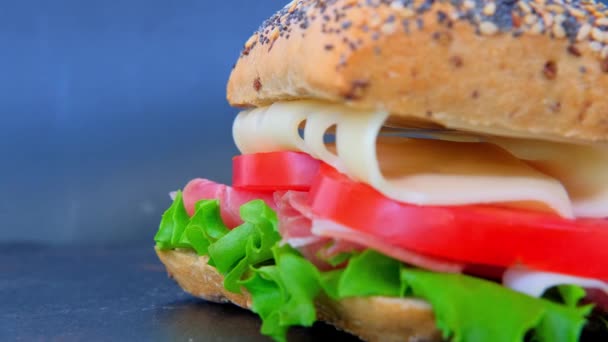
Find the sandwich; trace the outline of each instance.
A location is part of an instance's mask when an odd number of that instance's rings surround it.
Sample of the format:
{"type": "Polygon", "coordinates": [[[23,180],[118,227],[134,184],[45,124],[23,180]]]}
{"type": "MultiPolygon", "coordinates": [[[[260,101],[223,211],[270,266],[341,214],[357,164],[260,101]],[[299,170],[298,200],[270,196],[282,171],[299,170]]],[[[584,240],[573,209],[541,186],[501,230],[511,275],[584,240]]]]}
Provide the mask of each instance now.
{"type": "Polygon", "coordinates": [[[241,154],[233,157],[233,184],[221,184],[197,177],[175,193],[155,236],[157,254],[169,273],[186,292],[209,301],[230,302],[254,312],[262,319],[261,333],[283,342],[290,327],[324,321],[368,341],[608,341],[608,7],[592,0],[294,0],[268,19],[246,42],[226,85],[229,104],[242,109],[234,121],[232,135],[241,154]]]}

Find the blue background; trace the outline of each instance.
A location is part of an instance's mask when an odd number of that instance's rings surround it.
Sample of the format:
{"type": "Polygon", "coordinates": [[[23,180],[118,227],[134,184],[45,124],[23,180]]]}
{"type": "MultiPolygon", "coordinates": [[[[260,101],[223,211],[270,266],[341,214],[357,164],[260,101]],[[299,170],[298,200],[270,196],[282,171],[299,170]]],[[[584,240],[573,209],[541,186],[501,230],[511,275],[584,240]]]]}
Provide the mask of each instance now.
{"type": "Polygon", "coordinates": [[[231,138],[231,122],[238,110],[229,107],[225,99],[225,86],[231,69],[243,44],[263,20],[288,1],[128,0],[117,1],[47,0],[4,0],[0,9],[0,240],[66,243],[77,241],[100,243],[151,241],[163,211],[170,204],[168,192],[182,186],[193,177],[202,176],[224,182],[229,182],[231,157],[236,151],[231,138]]]}
{"type": "Polygon", "coordinates": [[[238,110],[229,107],[225,99],[226,80],[243,44],[261,23],[287,2],[266,0],[103,0],[0,0],[0,241],[121,243],[150,242],[162,213],[169,204],[168,192],[184,185],[189,179],[200,176],[229,183],[231,158],[236,152],[231,136],[231,123],[238,110]]]}

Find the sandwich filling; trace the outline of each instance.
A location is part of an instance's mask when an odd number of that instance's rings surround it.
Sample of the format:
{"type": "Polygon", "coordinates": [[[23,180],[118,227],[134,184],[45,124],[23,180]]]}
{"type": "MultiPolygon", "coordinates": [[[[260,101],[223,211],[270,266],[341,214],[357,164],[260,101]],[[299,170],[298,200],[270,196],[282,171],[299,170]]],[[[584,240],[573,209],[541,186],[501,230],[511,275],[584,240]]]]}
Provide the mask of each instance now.
{"type": "Polygon", "coordinates": [[[320,295],[338,299],[357,296],[418,297],[430,302],[444,338],[459,341],[488,340],[520,341],[532,338],[544,341],[575,341],[580,338],[606,336],[606,298],[608,284],[608,180],[608,149],[601,146],[586,146],[450,132],[387,127],[388,112],[354,110],[348,106],[310,101],[282,102],[242,112],[234,121],[233,136],[241,154],[233,159],[233,186],[196,178],[174,195],[173,205],[166,211],[155,239],[159,249],[187,248],[210,257],[210,264],[225,276],[226,289],[236,292],[246,289],[253,297],[253,310],[263,318],[263,333],[282,341],[289,326],[310,325],[316,320],[314,302],[320,295]]]}

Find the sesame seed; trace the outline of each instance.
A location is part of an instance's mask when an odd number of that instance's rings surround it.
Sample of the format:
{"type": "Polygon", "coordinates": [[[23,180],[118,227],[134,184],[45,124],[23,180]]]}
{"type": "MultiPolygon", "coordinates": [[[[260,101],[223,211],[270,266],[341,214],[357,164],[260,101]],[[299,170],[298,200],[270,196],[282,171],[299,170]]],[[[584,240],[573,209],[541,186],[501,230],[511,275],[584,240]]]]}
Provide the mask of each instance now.
{"type": "Polygon", "coordinates": [[[560,23],[561,24],[556,23],[553,27],[552,34],[557,38],[561,38],[559,39],[566,37],[566,32],[562,24],[560,23]]]}
{"type": "Polygon", "coordinates": [[[553,24],[553,16],[549,13],[544,13],[542,16],[542,18],[546,27],[551,27],[553,24]]]}
{"type": "Polygon", "coordinates": [[[262,85],[261,81],[259,77],[258,77],[254,79],[253,83],[253,87],[256,92],[259,92],[261,90],[262,86],[262,85]]]}
{"type": "Polygon", "coordinates": [[[448,18],[446,13],[440,10],[441,11],[437,11],[437,19],[439,23],[445,23],[448,18]]]}
{"type": "Polygon", "coordinates": [[[410,23],[408,19],[403,19],[402,22],[402,26],[404,30],[405,33],[408,34],[410,33],[410,23]]]}
{"type": "Polygon", "coordinates": [[[398,0],[394,0],[390,5],[391,8],[397,10],[403,9],[404,8],[404,4],[400,1],[398,0]]]}
{"type": "Polygon", "coordinates": [[[600,63],[600,68],[604,73],[608,73],[608,58],[604,58],[600,63]]]}
{"type": "Polygon", "coordinates": [[[419,30],[423,30],[424,28],[424,20],[423,22],[422,18],[416,18],[416,25],[419,30]]]}
{"type": "Polygon", "coordinates": [[[536,16],[532,14],[529,14],[524,17],[524,22],[528,25],[532,25],[537,22],[537,18],[536,16]]]}
{"type": "Polygon", "coordinates": [[[553,61],[549,61],[544,65],[543,72],[544,75],[547,79],[551,80],[555,79],[557,75],[557,64],[553,61]]]}
{"type": "Polygon", "coordinates": [[[518,1],[518,5],[524,13],[530,13],[532,12],[532,8],[529,5],[529,4],[524,1],[518,1]]]}
{"type": "Polygon", "coordinates": [[[314,6],[310,6],[307,11],[306,14],[307,16],[311,16],[314,12],[315,11],[315,7],[314,6]]]}
{"type": "Polygon", "coordinates": [[[293,0],[291,5],[288,11],[288,13],[292,13],[296,10],[297,6],[297,0],[293,0]]]}
{"type": "Polygon", "coordinates": [[[468,10],[476,8],[475,7],[475,2],[471,0],[465,0],[463,3],[463,5],[464,9],[468,10]]]}
{"type": "Polygon", "coordinates": [[[396,26],[395,22],[390,22],[384,24],[381,29],[384,34],[388,35],[394,33],[396,30],[397,24],[396,26]]]}
{"type": "Polygon", "coordinates": [[[581,53],[579,49],[574,45],[570,45],[567,50],[569,53],[577,57],[580,57],[581,55],[581,53]]]}
{"type": "Polygon", "coordinates": [[[528,2],[528,4],[531,8],[533,13],[534,12],[537,14],[542,15],[545,11],[544,12],[542,6],[536,3],[532,2],[528,2]]]}
{"type": "Polygon", "coordinates": [[[588,11],[590,12],[594,10],[593,5],[592,3],[588,1],[584,1],[583,4],[584,2],[584,8],[588,11]]]}
{"type": "Polygon", "coordinates": [[[487,16],[493,16],[496,10],[496,5],[494,2],[490,2],[486,4],[483,9],[483,14],[487,16]]]}
{"type": "Polygon", "coordinates": [[[542,34],[544,29],[544,27],[543,22],[539,20],[532,26],[530,32],[533,34],[542,34]]]}
{"type": "Polygon", "coordinates": [[[595,40],[599,42],[602,42],[604,38],[604,32],[599,28],[596,27],[591,30],[591,37],[595,40]]]}
{"type": "Polygon", "coordinates": [[[560,14],[565,12],[565,8],[563,6],[555,4],[550,4],[546,6],[546,9],[552,12],[560,14]]]}
{"type": "Polygon", "coordinates": [[[432,38],[440,44],[445,46],[449,44],[452,40],[452,36],[450,32],[448,31],[444,31],[446,32],[434,32],[432,36],[432,38]]]}
{"type": "Polygon", "coordinates": [[[249,50],[258,39],[258,34],[256,33],[249,38],[245,44],[245,48],[249,50]]]}
{"type": "Polygon", "coordinates": [[[603,34],[603,38],[602,42],[604,43],[608,43],[608,32],[606,31],[604,31],[603,34]]]}
{"type": "Polygon", "coordinates": [[[608,26],[608,18],[604,17],[604,18],[597,19],[595,22],[596,25],[601,26],[608,26]]]}
{"type": "Polygon", "coordinates": [[[408,8],[401,8],[403,9],[399,10],[399,15],[404,18],[409,18],[415,15],[415,13],[412,9],[408,8]]]}
{"type": "Polygon", "coordinates": [[[587,14],[583,11],[575,8],[570,7],[569,9],[569,13],[575,17],[580,19],[585,17],[586,15],[587,14]]]}
{"type": "Polygon", "coordinates": [[[378,14],[374,14],[370,19],[369,24],[371,28],[377,28],[381,25],[382,21],[378,14]]]}
{"type": "Polygon", "coordinates": [[[453,56],[450,58],[450,62],[454,67],[459,68],[463,65],[463,61],[461,57],[459,56],[453,56]]]}
{"type": "Polygon", "coordinates": [[[275,27],[270,34],[270,38],[273,40],[274,40],[278,39],[279,35],[280,31],[279,33],[279,28],[277,27],[275,27]]]}
{"type": "Polygon", "coordinates": [[[594,41],[593,41],[589,43],[589,45],[590,49],[595,52],[600,52],[602,50],[603,46],[600,42],[594,41]]]}
{"type": "Polygon", "coordinates": [[[479,27],[481,33],[485,35],[492,35],[498,32],[498,27],[493,23],[489,21],[482,21],[479,27]]]}
{"type": "Polygon", "coordinates": [[[548,109],[553,112],[559,112],[561,109],[561,102],[553,100],[546,100],[544,101],[547,106],[548,109]]]}
{"type": "Polygon", "coordinates": [[[601,50],[601,54],[600,55],[602,59],[604,59],[608,57],[608,46],[606,46],[601,50]]]}
{"type": "Polygon", "coordinates": [[[567,18],[566,15],[562,14],[558,14],[557,16],[556,14],[554,18],[556,23],[560,23],[560,24],[566,21],[567,18]]]}
{"type": "Polygon", "coordinates": [[[576,40],[578,41],[582,41],[587,39],[590,33],[592,28],[591,25],[587,24],[583,24],[580,28],[577,35],[576,40]]]}
{"type": "Polygon", "coordinates": [[[452,20],[456,20],[460,18],[460,15],[458,11],[454,10],[452,11],[450,11],[449,18],[452,20]]]}
{"type": "Polygon", "coordinates": [[[344,94],[345,99],[352,100],[356,100],[360,98],[364,95],[365,90],[369,87],[370,83],[366,80],[354,80],[351,84],[351,89],[347,92],[349,93],[344,94]]]}

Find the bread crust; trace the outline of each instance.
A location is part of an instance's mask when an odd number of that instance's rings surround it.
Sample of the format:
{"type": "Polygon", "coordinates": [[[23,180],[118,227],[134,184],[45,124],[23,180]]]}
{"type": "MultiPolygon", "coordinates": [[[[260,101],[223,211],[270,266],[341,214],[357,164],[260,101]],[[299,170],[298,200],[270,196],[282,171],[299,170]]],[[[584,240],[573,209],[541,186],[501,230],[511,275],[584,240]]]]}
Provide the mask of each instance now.
{"type": "Polygon", "coordinates": [[[269,19],[248,41],[230,77],[227,88],[227,99],[233,106],[262,106],[282,100],[313,99],[344,103],[359,108],[388,110],[396,124],[405,124],[425,122],[452,129],[509,136],[587,142],[608,142],[608,54],[608,21],[605,5],[591,1],[582,4],[575,0],[567,4],[560,1],[512,0],[483,1],[461,0],[448,1],[360,0],[299,0],[292,3],[269,19]]]}
{"type": "MultiPolygon", "coordinates": [[[[337,328],[355,335],[366,341],[441,341],[441,335],[436,326],[433,312],[429,304],[421,300],[380,297],[349,298],[335,302],[324,296],[318,300],[316,304],[319,319],[333,325],[337,328]]],[[[166,267],[168,273],[186,292],[209,301],[224,303],[230,302],[247,309],[251,308],[251,297],[243,288],[243,294],[235,294],[228,291],[223,287],[223,277],[211,266],[207,265],[208,257],[204,256],[198,256],[189,250],[179,250],[163,251],[156,249],[157,255],[166,267]]]]}

